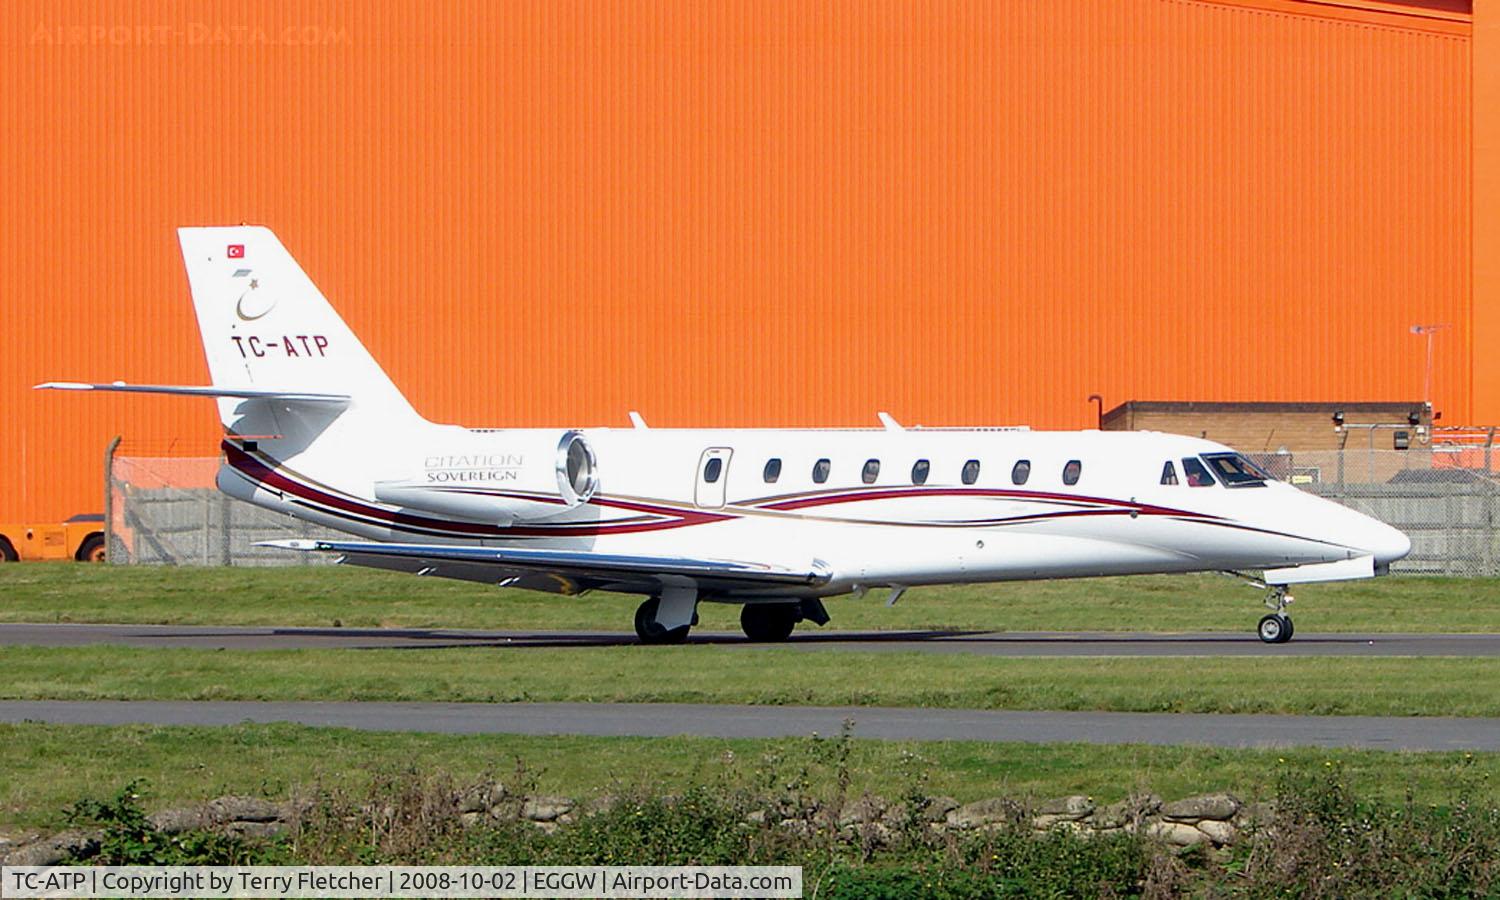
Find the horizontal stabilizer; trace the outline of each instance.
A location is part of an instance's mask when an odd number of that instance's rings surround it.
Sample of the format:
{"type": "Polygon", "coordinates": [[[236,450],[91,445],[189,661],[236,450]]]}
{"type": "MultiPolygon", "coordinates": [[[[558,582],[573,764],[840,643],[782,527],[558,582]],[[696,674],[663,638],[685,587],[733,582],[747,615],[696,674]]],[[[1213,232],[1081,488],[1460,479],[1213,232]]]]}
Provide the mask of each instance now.
{"type": "Polygon", "coordinates": [[[278,400],[302,403],[323,403],[339,405],[347,405],[350,399],[348,395],[248,389],[234,389],[211,386],[186,386],[129,384],[122,382],[99,384],[72,382],[45,382],[34,387],[40,390],[100,391],[221,398],[257,399],[278,400]]]}
{"type": "Polygon", "coordinates": [[[339,553],[348,564],[507,585],[525,579],[519,586],[570,594],[597,588],[651,593],[668,583],[679,584],[686,579],[708,589],[729,589],[822,586],[833,577],[826,563],[813,559],[805,569],[791,569],[749,562],[666,556],[624,555],[564,550],[313,540],[277,540],[257,544],[287,550],[339,553]],[[551,582],[548,587],[537,581],[539,577],[551,582]]]}

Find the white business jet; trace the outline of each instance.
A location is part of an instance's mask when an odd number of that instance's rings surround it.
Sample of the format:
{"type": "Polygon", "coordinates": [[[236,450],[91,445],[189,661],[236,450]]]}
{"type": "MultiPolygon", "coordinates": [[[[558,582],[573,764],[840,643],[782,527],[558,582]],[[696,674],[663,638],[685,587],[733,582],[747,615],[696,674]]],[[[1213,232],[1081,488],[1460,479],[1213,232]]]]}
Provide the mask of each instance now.
{"type": "Polygon", "coordinates": [[[599,589],[645,595],[633,622],[643,643],[675,643],[686,638],[700,601],[741,604],[743,632],[754,641],[784,641],[799,621],[828,622],[824,598],[879,589],[894,603],[910,586],[1151,573],[1222,571],[1242,574],[1268,591],[1259,638],[1275,644],[1292,638],[1288,585],[1376,576],[1411,550],[1406,535],[1367,516],[1273,480],[1238,452],[1210,441],[1157,433],[905,428],[881,413],[882,428],[865,430],[650,430],[637,414],[627,429],[475,429],[430,423],[415,411],[269,229],[243,226],[179,229],[179,238],[210,372],[211,386],[51,383],[38,387],[215,397],[225,432],[218,488],[233,497],[364,539],[269,541],[286,550],[335,554],[343,563],[572,595],[599,589]]]}

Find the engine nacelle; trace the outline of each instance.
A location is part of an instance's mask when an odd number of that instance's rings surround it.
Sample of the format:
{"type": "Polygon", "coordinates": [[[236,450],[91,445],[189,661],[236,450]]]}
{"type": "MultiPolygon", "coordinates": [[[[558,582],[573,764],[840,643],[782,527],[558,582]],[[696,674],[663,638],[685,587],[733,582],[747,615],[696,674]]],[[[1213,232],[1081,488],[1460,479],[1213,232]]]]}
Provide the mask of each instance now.
{"type": "Polygon", "coordinates": [[[380,501],[452,517],[502,524],[551,518],[587,502],[599,487],[596,456],[583,434],[576,431],[554,432],[518,431],[492,431],[462,450],[430,453],[420,461],[420,472],[415,477],[375,482],[374,495],[380,501]]]}

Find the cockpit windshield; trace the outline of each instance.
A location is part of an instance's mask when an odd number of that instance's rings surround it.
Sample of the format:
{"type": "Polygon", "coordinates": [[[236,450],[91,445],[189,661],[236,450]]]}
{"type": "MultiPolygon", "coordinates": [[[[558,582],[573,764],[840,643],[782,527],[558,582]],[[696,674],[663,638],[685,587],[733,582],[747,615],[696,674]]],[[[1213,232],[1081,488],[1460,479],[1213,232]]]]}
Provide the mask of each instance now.
{"type": "Polygon", "coordinates": [[[1188,485],[1192,487],[1210,487],[1215,485],[1215,480],[1201,461],[1194,457],[1186,457],[1182,459],[1184,476],[1188,485]]]}
{"type": "Polygon", "coordinates": [[[1237,453],[1219,453],[1217,454],[1203,454],[1202,458],[1222,483],[1229,487],[1264,487],[1266,482],[1270,477],[1267,473],[1245,457],[1237,453]]]}

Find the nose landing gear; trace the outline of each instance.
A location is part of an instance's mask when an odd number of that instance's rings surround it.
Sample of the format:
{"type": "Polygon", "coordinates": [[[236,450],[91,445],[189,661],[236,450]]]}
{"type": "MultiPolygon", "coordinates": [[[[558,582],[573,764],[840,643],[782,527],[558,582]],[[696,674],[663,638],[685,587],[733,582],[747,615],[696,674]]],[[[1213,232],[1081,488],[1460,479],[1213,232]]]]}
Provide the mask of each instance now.
{"type": "Polygon", "coordinates": [[[1283,585],[1268,586],[1268,594],[1265,601],[1266,606],[1276,611],[1263,617],[1258,624],[1257,633],[1263,642],[1275,644],[1288,642],[1294,634],[1293,620],[1286,611],[1287,607],[1294,599],[1283,585]]]}
{"type": "Polygon", "coordinates": [[[1291,618],[1283,614],[1268,614],[1260,620],[1257,630],[1258,636],[1263,642],[1273,644],[1284,643],[1290,640],[1294,632],[1294,628],[1291,618]]]}
{"type": "Polygon", "coordinates": [[[1270,644],[1279,644],[1288,642],[1294,634],[1294,624],[1286,608],[1294,601],[1286,585],[1270,585],[1259,579],[1243,573],[1233,571],[1224,573],[1247,582],[1266,591],[1265,606],[1274,611],[1260,618],[1257,628],[1257,636],[1264,642],[1270,644]]]}

